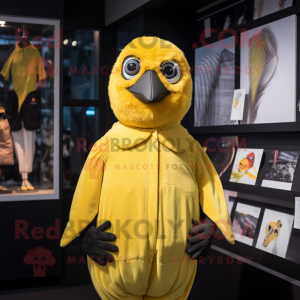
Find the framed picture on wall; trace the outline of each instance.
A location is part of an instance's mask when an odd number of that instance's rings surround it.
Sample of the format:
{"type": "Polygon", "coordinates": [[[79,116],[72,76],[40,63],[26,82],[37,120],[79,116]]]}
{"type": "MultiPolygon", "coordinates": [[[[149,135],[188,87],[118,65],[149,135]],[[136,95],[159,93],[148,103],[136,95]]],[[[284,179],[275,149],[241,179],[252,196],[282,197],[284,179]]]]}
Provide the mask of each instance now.
{"type": "Polygon", "coordinates": [[[255,0],[254,3],[254,19],[258,19],[265,16],[270,14],[284,9],[292,6],[294,1],[292,0],[255,0]]]}
{"type": "Polygon", "coordinates": [[[272,210],[266,209],[264,213],[259,235],[256,246],[257,248],[281,257],[285,258],[291,235],[294,220],[294,216],[284,213],[272,210]]]}
{"type": "Polygon", "coordinates": [[[246,100],[243,120],[242,124],[284,123],[296,122],[296,49],[296,15],[288,17],[248,31],[242,33],[240,46],[241,62],[240,88],[246,89],[246,100]]]}
{"type": "Polygon", "coordinates": [[[194,103],[194,127],[205,126],[228,125],[234,125],[234,121],[230,121],[233,93],[234,93],[235,67],[235,37],[230,37],[221,41],[195,49],[194,103]]]}

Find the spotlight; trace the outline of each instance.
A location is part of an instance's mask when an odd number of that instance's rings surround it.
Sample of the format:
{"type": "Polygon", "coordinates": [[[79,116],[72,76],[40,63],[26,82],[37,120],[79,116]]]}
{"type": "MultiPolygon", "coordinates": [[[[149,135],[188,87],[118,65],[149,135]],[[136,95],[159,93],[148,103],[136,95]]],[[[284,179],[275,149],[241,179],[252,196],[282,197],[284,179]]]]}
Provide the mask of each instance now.
{"type": "Polygon", "coordinates": [[[72,46],[76,46],[77,45],[77,41],[75,40],[72,41],[72,46]]]}
{"type": "Polygon", "coordinates": [[[0,21],[0,25],[3,26],[5,25],[6,21],[0,21]]]}
{"type": "Polygon", "coordinates": [[[63,42],[64,45],[67,45],[69,41],[68,39],[65,39],[63,42]]]}

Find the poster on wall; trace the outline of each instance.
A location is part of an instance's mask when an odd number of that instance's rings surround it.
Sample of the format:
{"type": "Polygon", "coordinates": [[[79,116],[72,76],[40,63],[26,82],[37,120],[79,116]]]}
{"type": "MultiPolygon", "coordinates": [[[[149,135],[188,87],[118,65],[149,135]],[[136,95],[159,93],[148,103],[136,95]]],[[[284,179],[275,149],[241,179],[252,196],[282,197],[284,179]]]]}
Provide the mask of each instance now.
{"type": "Polygon", "coordinates": [[[294,216],[276,211],[266,209],[264,213],[263,219],[256,247],[257,248],[281,257],[285,258],[290,238],[294,220],[294,216]]]}
{"type": "Polygon", "coordinates": [[[264,149],[245,149],[239,148],[237,151],[230,179],[231,182],[233,182],[250,185],[255,185],[257,178],[260,165],[264,149]]]}
{"type": "Polygon", "coordinates": [[[262,186],[276,189],[291,190],[295,172],[299,156],[300,151],[280,151],[276,150],[271,152],[271,159],[269,160],[267,170],[264,176],[264,179],[262,183],[262,186]]]}
{"type": "Polygon", "coordinates": [[[230,121],[233,93],[234,93],[235,75],[235,37],[229,37],[231,38],[224,39],[205,47],[197,48],[195,51],[194,90],[194,126],[198,127],[201,126],[228,125],[234,125],[234,121],[230,121]]]}
{"type": "Polygon", "coordinates": [[[233,228],[234,238],[235,240],[251,246],[253,245],[253,241],[256,230],[259,217],[261,210],[261,208],[240,203],[237,203],[236,210],[234,216],[233,225],[232,230],[233,228]]]}
{"type": "Polygon", "coordinates": [[[244,118],[241,124],[254,124],[271,123],[296,122],[296,22],[296,15],[288,17],[254,29],[245,32],[241,34],[241,64],[240,87],[246,89],[246,100],[244,118]]]}
{"type": "Polygon", "coordinates": [[[255,0],[254,3],[254,19],[257,19],[265,16],[270,14],[284,9],[293,5],[293,0],[255,0]]]}

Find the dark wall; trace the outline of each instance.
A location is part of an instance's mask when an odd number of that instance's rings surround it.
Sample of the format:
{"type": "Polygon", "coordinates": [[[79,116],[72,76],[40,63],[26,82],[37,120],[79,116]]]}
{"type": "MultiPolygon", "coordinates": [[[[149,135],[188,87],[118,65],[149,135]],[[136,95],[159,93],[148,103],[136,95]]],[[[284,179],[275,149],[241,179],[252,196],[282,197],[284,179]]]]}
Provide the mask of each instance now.
{"type": "MultiPolygon", "coordinates": [[[[0,254],[1,258],[0,292],[11,290],[50,286],[59,284],[60,278],[62,274],[62,252],[59,243],[61,231],[62,202],[60,198],[56,200],[26,201],[10,202],[0,202],[0,225],[2,229],[0,254]],[[28,256],[28,252],[32,252],[38,255],[49,254],[49,265],[45,268],[35,268],[28,256]]],[[[36,0],[22,1],[11,0],[1,4],[1,14],[5,15],[27,17],[58,19],[63,23],[63,11],[64,13],[63,1],[56,0],[45,3],[36,0]]]]}
{"type": "Polygon", "coordinates": [[[41,1],[35,0],[29,0],[25,1],[17,0],[13,0],[11,1],[7,1],[1,3],[1,14],[6,15],[17,16],[21,16],[45,18],[59,19],[63,19],[63,1],[59,0],[55,0],[45,3],[41,1]]]}

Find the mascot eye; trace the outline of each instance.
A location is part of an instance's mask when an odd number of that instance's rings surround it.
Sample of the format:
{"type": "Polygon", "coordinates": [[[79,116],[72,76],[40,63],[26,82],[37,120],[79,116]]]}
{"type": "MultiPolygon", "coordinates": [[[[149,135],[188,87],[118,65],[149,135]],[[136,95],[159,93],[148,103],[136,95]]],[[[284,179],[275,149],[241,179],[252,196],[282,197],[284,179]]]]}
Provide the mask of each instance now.
{"type": "Polygon", "coordinates": [[[276,237],[278,235],[278,231],[279,230],[275,229],[274,234],[276,237]]]}
{"type": "Polygon", "coordinates": [[[124,78],[128,80],[132,79],[136,77],[140,70],[140,61],[136,58],[132,57],[129,57],[124,60],[124,61],[122,69],[122,74],[124,78]]]}
{"type": "Polygon", "coordinates": [[[181,71],[178,64],[174,61],[167,61],[169,62],[164,62],[161,67],[161,70],[163,74],[170,83],[174,84],[178,82],[180,80],[181,76],[181,71]]]}
{"type": "Polygon", "coordinates": [[[272,230],[271,229],[271,226],[269,224],[267,227],[268,231],[272,230]]]}

